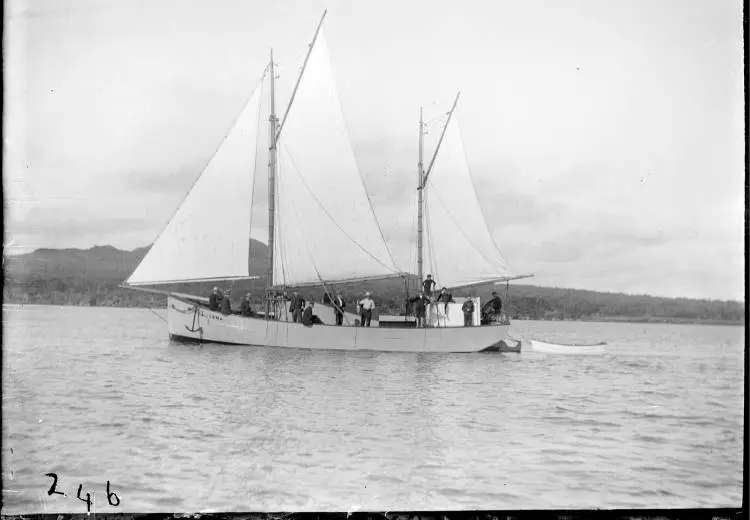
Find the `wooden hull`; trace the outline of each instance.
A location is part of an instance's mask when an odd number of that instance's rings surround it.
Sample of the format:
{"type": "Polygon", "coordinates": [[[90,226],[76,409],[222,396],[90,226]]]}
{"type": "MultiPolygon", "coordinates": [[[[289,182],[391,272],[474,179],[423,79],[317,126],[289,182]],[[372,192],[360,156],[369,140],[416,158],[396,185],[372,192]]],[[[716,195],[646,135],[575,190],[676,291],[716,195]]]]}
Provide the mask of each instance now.
{"type": "Polygon", "coordinates": [[[532,339],[531,344],[532,350],[536,352],[556,354],[579,354],[594,355],[602,354],[606,353],[605,344],[587,345],[571,345],[551,343],[532,339]]]}
{"type": "Polygon", "coordinates": [[[182,299],[170,296],[168,300],[168,325],[170,337],[175,340],[208,342],[228,344],[312,349],[405,352],[464,353],[486,351],[502,351],[508,328],[504,325],[412,329],[323,325],[306,326],[282,320],[276,321],[222,314],[182,299]]]}

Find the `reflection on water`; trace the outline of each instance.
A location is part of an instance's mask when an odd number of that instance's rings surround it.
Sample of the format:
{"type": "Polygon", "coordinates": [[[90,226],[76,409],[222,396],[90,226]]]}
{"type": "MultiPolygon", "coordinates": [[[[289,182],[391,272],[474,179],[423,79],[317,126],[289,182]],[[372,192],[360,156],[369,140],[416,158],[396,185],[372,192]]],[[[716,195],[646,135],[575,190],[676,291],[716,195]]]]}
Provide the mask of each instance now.
{"type": "Polygon", "coordinates": [[[516,322],[511,333],[528,340],[532,335],[609,341],[609,353],[600,357],[548,356],[534,353],[447,355],[292,350],[267,348],[169,344],[163,323],[146,310],[28,306],[18,310],[4,308],[3,431],[3,512],[85,512],[86,504],[75,497],[79,483],[93,497],[97,511],[361,509],[374,510],[566,508],[737,507],[741,500],[743,413],[743,328],[728,327],[556,322],[516,322]],[[122,501],[118,508],[108,505],[105,488],[108,479],[122,501]],[[58,488],[69,496],[48,495],[51,471],[59,476],[58,488]]]}

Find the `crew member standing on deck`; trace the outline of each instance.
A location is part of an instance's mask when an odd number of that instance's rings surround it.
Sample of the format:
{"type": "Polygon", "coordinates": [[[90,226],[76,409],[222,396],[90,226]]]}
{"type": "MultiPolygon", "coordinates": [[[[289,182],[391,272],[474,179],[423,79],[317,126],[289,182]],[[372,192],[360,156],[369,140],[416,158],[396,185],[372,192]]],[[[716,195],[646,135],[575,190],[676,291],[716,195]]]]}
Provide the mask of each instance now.
{"type": "Polygon", "coordinates": [[[335,315],[336,325],[340,327],[343,323],[344,311],[346,304],[340,292],[337,292],[333,301],[335,315]]]}
{"type": "Polygon", "coordinates": [[[428,274],[426,278],[422,284],[423,286],[423,292],[426,297],[430,298],[432,295],[432,290],[436,283],[432,278],[431,274],[428,274]]]}
{"type": "Polygon", "coordinates": [[[240,309],[240,313],[242,316],[249,317],[254,315],[254,311],[252,310],[251,303],[251,293],[247,293],[242,301],[240,309]]]}
{"type": "Polygon", "coordinates": [[[227,315],[232,314],[231,301],[231,289],[227,289],[220,303],[220,313],[227,315]]]}
{"type": "Polygon", "coordinates": [[[362,326],[370,327],[371,317],[372,319],[372,313],[375,307],[375,303],[371,298],[371,292],[365,292],[365,298],[359,302],[361,322],[362,326]]]}
{"type": "Polygon", "coordinates": [[[474,301],[469,297],[465,301],[462,306],[462,310],[464,314],[464,326],[473,326],[474,301]]]}
{"type": "Polygon", "coordinates": [[[293,294],[290,305],[290,312],[292,313],[293,321],[294,323],[301,321],[302,315],[305,305],[305,300],[300,296],[298,291],[294,291],[293,294]]]}
{"type": "Polygon", "coordinates": [[[423,295],[425,294],[421,292],[417,297],[411,299],[410,302],[414,311],[414,314],[416,318],[416,328],[422,328],[425,326],[425,322],[426,306],[430,304],[430,300],[423,295]]]}
{"type": "Polygon", "coordinates": [[[209,297],[209,309],[213,311],[219,311],[219,304],[222,298],[222,296],[218,288],[219,287],[214,287],[212,292],[209,297]]]}

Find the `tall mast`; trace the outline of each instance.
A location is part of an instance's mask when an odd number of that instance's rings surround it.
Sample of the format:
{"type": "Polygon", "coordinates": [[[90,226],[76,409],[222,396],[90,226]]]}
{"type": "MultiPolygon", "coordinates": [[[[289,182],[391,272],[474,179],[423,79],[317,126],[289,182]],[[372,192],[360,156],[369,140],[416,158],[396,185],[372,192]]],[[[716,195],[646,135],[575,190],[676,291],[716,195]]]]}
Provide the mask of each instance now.
{"type": "Polygon", "coordinates": [[[275,73],[273,57],[273,51],[271,48],[270,57],[270,105],[269,128],[269,152],[268,201],[268,255],[267,278],[267,286],[268,296],[266,308],[266,320],[270,314],[271,298],[270,291],[274,284],[273,276],[274,266],[274,245],[275,223],[275,190],[277,143],[277,120],[275,112],[275,73]]]}
{"type": "MultiPolygon", "coordinates": [[[[277,157],[277,146],[281,132],[290,110],[320,30],[327,11],[325,10],[317,27],[312,41],[309,45],[308,51],[296,82],[289,102],[280,124],[275,112],[275,75],[273,57],[273,51],[271,50],[270,72],[271,76],[270,89],[271,100],[269,122],[269,224],[267,290],[269,294],[274,285],[273,273],[274,261],[274,233],[275,211],[275,184],[277,157]]],[[[267,309],[271,306],[269,298],[267,309]]]]}
{"type": "Polygon", "coordinates": [[[423,168],[423,146],[424,126],[422,113],[422,109],[420,106],[419,147],[418,180],[418,220],[417,227],[418,260],[417,258],[419,283],[421,284],[423,280],[423,213],[424,209],[423,192],[428,177],[431,171],[449,123],[457,104],[461,92],[458,92],[448,116],[430,163],[426,173],[423,168]]]}
{"type": "MultiPolygon", "coordinates": [[[[423,184],[424,180],[423,169],[423,144],[424,128],[422,108],[420,107],[419,135],[418,158],[418,205],[417,228],[417,238],[418,254],[417,261],[418,283],[421,284],[423,279],[423,184]]],[[[417,288],[420,289],[418,284],[417,288]]]]}

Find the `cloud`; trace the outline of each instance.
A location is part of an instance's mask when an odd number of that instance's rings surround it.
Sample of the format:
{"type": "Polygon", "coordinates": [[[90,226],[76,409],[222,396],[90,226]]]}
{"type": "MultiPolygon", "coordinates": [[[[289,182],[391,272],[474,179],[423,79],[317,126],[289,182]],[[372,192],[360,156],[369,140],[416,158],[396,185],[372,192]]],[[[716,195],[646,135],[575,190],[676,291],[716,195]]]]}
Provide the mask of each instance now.
{"type": "MultiPolygon", "coordinates": [[[[494,4],[477,11],[449,4],[385,0],[376,7],[354,4],[330,10],[326,25],[332,64],[354,151],[384,233],[407,264],[414,250],[418,108],[423,105],[429,125],[424,161],[428,163],[445,113],[459,87],[462,93],[457,115],[479,197],[493,235],[513,269],[534,272],[549,284],[678,291],[682,285],[687,294],[738,294],[742,285],[744,220],[741,9],[737,3],[697,6],[674,1],[646,10],[635,4],[554,8],[522,2],[510,9],[494,4]]],[[[229,0],[211,7],[187,0],[162,0],[134,7],[126,2],[38,0],[33,6],[11,1],[9,24],[7,155],[3,173],[8,230],[29,244],[53,247],[106,243],[132,248],[154,239],[213,152],[268,61],[268,45],[273,45],[281,70],[278,108],[284,107],[319,12],[317,7],[283,0],[267,4],[229,0]],[[261,21],[247,32],[247,19],[261,21]]]]}

